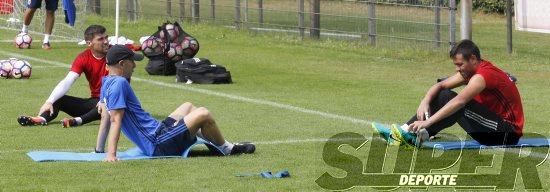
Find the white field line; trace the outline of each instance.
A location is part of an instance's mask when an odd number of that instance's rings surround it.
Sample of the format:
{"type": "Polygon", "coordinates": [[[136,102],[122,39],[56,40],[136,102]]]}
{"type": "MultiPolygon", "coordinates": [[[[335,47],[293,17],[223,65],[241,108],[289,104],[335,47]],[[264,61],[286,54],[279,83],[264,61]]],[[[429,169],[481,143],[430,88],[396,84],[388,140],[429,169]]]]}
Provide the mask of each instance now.
{"type": "MultiPolygon", "coordinates": [[[[247,103],[251,103],[270,106],[308,114],[316,115],[327,118],[351,122],[356,124],[369,125],[371,121],[359,119],[351,117],[335,114],[319,111],[294,106],[270,101],[245,97],[219,92],[198,88],[193,87],[185,86],[185,84],[167,83],[133,76],[131,80],[138,81],[148,83],[150,84],[179,89],[204,94],[206,95],[223,97],[228,99],[235,100],[247,103]]],[[[11,57],[22,58],[33,61],[51,64],[57,66],[69,68],[70,65],[63,63],[55,61],[50,61],[45,59],[41,59],[33,57],[10,52],[0,50],[0,54],[8,55],[11,57]]]]}
{"type": "MultiPolygon", "coordinates": [[[[185,90],[212,96],[216,96],[247,103],[252,103],[261,105],[265,105],[277,108],[286,109],[292,111],[315,115],[327,118],[338,120],[347,121],[355,124],[359,124],[369,126],[372,121],[364,120],[346,116],[308,109],[266,100],[256,99],[229,94],[203,89],[191,87],[187,87],[181,84],[161,82],[132,76],[132,80],[144,82],[146,83],[185,90]]],[[[313,138],[311,139],[294,139],[275,141],[260,141],[254,143],[264,145],[289,144],[294,144],[316,142],[325,142],[329,140],[325,138],[313,138]]],[[[56,66],[69,68],[70,65],[60,62],[47,60],[0,50],[0,54],[8,55],[11,57],[17,57],[29,60],[51,64],[56,66]]],[[[535,153],[531,155],[533,156],[546,159],[549,154],[535,153]]],[[[520,153],[523,150],[506,150],[506,152],[520,153]]],[[[500,147],[495,150],[505,150],[500,147]]],[[[0,151],[1,153],[11,152],[9,151],[0,151]]],[[[11,151],[17,152],[17,150],[13,150],[11,151]]]]}

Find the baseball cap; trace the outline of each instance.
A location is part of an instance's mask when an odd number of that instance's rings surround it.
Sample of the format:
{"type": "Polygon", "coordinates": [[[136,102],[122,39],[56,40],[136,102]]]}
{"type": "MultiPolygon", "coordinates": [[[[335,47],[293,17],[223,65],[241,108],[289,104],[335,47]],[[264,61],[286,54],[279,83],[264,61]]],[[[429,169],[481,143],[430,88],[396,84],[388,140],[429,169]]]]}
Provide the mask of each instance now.
{"type": "Polygon", "coordinates": [[[139,61],[143,60],[144,56],[140,54],[135,53],[124,45],[113,45],[108,51],[106,57],[107,63],[108,65],[112,65],[117,63],[122,60],[129,59],[131,59],[135,61],[139,61]]]}

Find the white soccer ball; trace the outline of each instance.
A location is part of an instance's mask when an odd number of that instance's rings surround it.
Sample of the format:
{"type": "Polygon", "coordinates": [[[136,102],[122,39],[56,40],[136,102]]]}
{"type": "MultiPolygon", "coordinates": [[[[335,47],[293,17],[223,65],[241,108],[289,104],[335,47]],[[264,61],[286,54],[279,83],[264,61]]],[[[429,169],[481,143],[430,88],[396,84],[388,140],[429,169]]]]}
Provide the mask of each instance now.
{"type": "Polygon", "coordinates": [[[171,43],[170,46],[170,47],[166,54],[166,58],[171,60],[174,61],[178,61],[182,60],[183,53],[183,49],[180,44],[175,43],[171,43]]]}
{"type": "Polygon", "coordinates": [[[9,78],[13,67],[10,61],[8,60],[0,60],[0,77],[3,78],[9,78]]]}
{"type": "Polygon", "coordinates": [[[32,44],[32,39],[30,35],[26,33],[19,33],[15,38],[14,43],[17,48],[24,49],[30,48],[31,42],[32,44]]]}
{"type": "Polygon", "coordinates": [[[185,37],[181,44],[183,49],[183,58],[192,58],[198,53],[200,46],[199,48],[199,44],[197,40],[191,37],[185,37]]]}
{"type": "Polygon", "coordinates": [[[32,67],[27,61],[23,60],[15,59],[11,59],[9,60],[12,66],[12,69],[10,73],[10,76],[16,79],[26,79],[30,78],[32,70],[32,67]]]}
{"type": "Polygon", "coordinates": [[[164,45],[160,39],[153,36],[151,36],[151,37],[144,41],[141,47],[142,51],[145,56],[155,56],[163,53],[164,45]]]}
{"type": "Polygon", "coordinates": [[[165,28],[169,36],[169,40],[171,41],[175,41],[179,36],[179,32],[180,34],[178,27],[172,24],[167,24],[166,23],[165,28]]]}

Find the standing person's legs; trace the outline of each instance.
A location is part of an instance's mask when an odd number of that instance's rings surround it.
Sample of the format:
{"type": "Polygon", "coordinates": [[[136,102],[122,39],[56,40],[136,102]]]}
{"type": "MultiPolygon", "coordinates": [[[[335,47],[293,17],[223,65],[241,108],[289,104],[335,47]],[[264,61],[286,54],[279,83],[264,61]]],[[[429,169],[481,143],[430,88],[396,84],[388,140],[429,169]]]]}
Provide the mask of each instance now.
{"type": "Polygon", "coordinates": [[[55,19],[55,11],[57,10],[58,6],[58,0],[46,0],[46,14],[45,27],[43,44],[43,48],[46,49],[50,49],[49,38],[52,33],[53,28],[55,19]]]}
{"type": "Polygon", "coordinates": [[[28,33],[28,26],[29,26],[31,22],[37,9],[41,7],[42,0],[30,0],[27,5],[27,9],[25,11],[23,21],[24,19],[24,22],[23,27],[21,32],[26,33],[28,33]]]}

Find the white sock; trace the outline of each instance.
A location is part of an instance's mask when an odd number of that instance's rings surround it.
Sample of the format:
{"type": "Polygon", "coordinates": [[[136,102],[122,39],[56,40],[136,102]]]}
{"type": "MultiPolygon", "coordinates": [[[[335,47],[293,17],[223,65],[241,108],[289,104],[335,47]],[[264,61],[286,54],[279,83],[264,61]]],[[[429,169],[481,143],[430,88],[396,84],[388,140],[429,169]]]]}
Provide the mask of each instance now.
{"type": "Polygon", "coordinates": [[[82,119],[79,117],[75,117],[77,118],[74,118],[77,124],[77,125],[81,125],[82,123],[82,119]]]}
{"type": "Polygon", "coordinates": [[[28,25],[23,25],[22,30],[20,30],[24,33],[28,33],[28,25]]]}
{"type": "Polygon", "coordinates": [[[43,42],[44,44],[49,42],[49,39],[50,35],[48,34],[44,34],[44,38],[43,42]]]}
{"type": "Polygon", "coordinates": [[[218,146],[223,150],[224,154],[230,154],[232,150],[234,145],[231,143],[227,141],[224,142],[226,143],[222,144],[224,145],[218,146]]]}
{"type": "Polygon", "coordinates": [[[409,132],[409,125],[405,124],[404,123],[401,127],[400,125],[400,128],[407,132],[409,132]]]}

